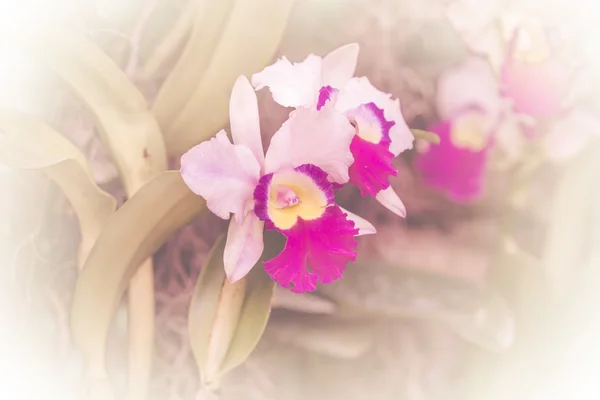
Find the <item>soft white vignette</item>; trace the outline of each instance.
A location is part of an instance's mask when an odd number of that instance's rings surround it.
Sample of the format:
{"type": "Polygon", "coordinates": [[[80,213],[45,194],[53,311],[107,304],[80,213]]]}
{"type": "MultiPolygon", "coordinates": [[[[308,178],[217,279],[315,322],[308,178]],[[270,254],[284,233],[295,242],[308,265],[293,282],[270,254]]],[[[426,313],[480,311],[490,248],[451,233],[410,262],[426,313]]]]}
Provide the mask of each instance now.
{"type": "MultiPolygon", "coordinates": [[[[73,391],[71,383],[82,378],[83,374],[81,360],[74,355],[67,365],[56,365],[51,346],[53,342],[50,337],[54,331],[54,322],[45,315],[36,316],[37,320],[28,325],[16,322],[21,317],[14,313],[14,306],[6,296],[10,291],[10,268],[19,268],[23,266],[4,264],[0,279],[0,398],[15,399],[81,399],[81,393],[73,391]]],[[[62,18],[68,15],[74,2],[66,0],[42,0],[28,1],[0,0],[0,108],[10,107],[34,114],[44,113],[47,102],[46,93],[40,92],[46,84],[36,68],[19,56],[15,33],[21,25],[35,26],[38,21],[47,18],[62,18]]],[[[579,347],[579,343],[599,343],[600,329],[597,318],[584,319],[576,318],[573,322],[577,324],[570,327],[572,333],[563,344],[572,348],[567,359],[561,360],[552,379],[531,379],[526,385],[532,388],[546,388],[547,395],[563,393],[565,398],[576,399],[600,399],[600,386],[591,384],[598,379],[589,379],[600,370],[600,359],[594,356],[600,352],[579,347]]],[[[9,168],[0,165],[0,238],[9,242],[3,248],[16,249],[18,238],[11,237],[10,228],[4,223],[10,214],[18,214],[19,210],[9,208],[19,204],[18,195],[14,189],[14,183],[18,176],[9,168]]],[[[587,35],[583,48],[589,62],[596,67],[596,74],[600,74],[600,24],[596,24],[598,31],[587,35]]],[[[570,2],[572,10],[579,14],[600,14],[600,4],[596,1],[581,0],[570,2]]],[[[115,1],[105,0],[98,11],[117,19],[125,9],[120,9],[115,1]]],[[[593,243],[597,243],[600,250],[600,210],[590,222],[593,243]]],[[[13,258],[13,252],[0,255],[1,262],[6,263],[13,258]]],[[[600,294],[590,299],[600,305],[600,294]]],[[[596,197],[600,203],[600,188],[596,197]]],[[[525,373],[524,382],[529,378],[525,373]]]]}

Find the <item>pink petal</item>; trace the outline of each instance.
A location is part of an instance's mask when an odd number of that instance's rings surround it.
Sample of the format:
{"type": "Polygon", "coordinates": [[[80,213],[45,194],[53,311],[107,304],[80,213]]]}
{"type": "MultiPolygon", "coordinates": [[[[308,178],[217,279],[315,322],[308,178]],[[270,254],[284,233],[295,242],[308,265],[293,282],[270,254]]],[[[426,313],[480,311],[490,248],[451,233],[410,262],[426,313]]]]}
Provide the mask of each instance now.
{"type": "Polygon", "coordinates": [[[321,218],[309,221],[300,220],[291,230],[281,232],[288,238],[284,249],[279,255],[265,263],[265,270],[277,283],[297,293],[315,290],[317,283],[329,283],[337,279],[341,278],[347,263],[356,259],[356,249],[357,243],[354,237],[358,231],[337,205],[330,205],[325,211],[321,218]]]}
{"type": "Polygon", "coordinates": [[[275,134],[272,139],[265,159],[265,169],[267,173],[286,168],[292,168],[304,164],[313,164],[327,172],[331,180],[338,183],[345,183],[349,180],[348,169],[354,160],[350,148],[350,144],[354,136],[354,130],[345,116],[327,105],[320,110],[309,108],[298,108],[275,134]]]}
{"type": "Polygon", "coordinates": [[[568,95],[573,84],[573,69],[557,54],[553,54],[546,60],[534,63],[516,59],[515,54],[519,30],[517,31],[511,41],[508,55],[502,67],[501,74],[501,85],[502,93],[513,100],[515,110],[535,118],[559,117],[564,111],[563,101],[568,95]]]}
{"type": "Polygon", "coordinates": [[[414,137],[403,117],[398,98],[392,100],[391,95],[380,91],[374,87],[365,76],[360,78],[352,78],[339,92],[335,100],[335,108],[340,111],[345,112],[348,110],[357,108],[361,105],[373,102],[376,106],[384,111],[385,119],[396,124],[390,129],[390,140],[391,138],[390,150],[395,156],[404,151],[412,148],[414,137]]]}
{"type": "Polygon", "coordinates": [[[241,224],[234,219],[230,221],[224,253],[224,264],[226,273],[230,282],[234,282],[244,277],[258,261],[264,249],[263,235],[264,227],[264,222],[260,221],[254,213],[250,212],[245,217],[241,224]]]}
{"type": "Polygon", "coordinates": [[[406,209],[402,201],[399,197],[395,192],[391,186],[386,189],[382,190],[377,193],[376,199],[385,207],[397,215],[401,217],[406,217],[406,209]]]}
{"type": "Polygon", "coordinates": [[[359,45],[356,43],[352,43],[340,47],[334,50],[324,57],[322,63],[322,86],[331,86],[334,88],[342,88],[354,75],[356,68],[359,49],[359,45]]]}
{"type": "Polygon", "coordinates": [[[250,149],[261,166],[264,165],[264,154],[261,137],[258,106],[255,92],[252,86],[246,77],[240,75],[235,83],[231,94],[229,107],[231,131],[234,144],[243,145],[250,149]]]}
{"type": "Polygon", "coordinates": [[[320,57],[310,54],[304,61],[292,64],[288,59],[284,57],[252,76],[252,84],[257,91],[267,86],[272,94],[274,100],[279,104],[286,107],[295,107],[304,106],[308,107],[316,103],[319,89],[322,85],[321,80],[321,72],[322,60],[320,57]]]}
{"type": "Polygon", "coordinates": [[[357,132],[351,144],[350,148],[355,160],[349,170],[350,182],[359,188],[363,196],[369,195],[375,197],[379,191],[390,186],[389,177],[397,175],[393,160],[394,156],[389,150],[390,142],[389,132],[394,124],[386,120],[383,115],[383,111],[373,103],[369,103],[346,112],[350,120],[355,124],[357,132]]]}
{"type": "Polygon", "coordinates": [[[472,57],[463,63],[448,70],[439,78],[436,95],[436,105],[440,119],[449,119],[469,107],[475,107],[485,112],[489,116],[490,125],[498,119],[501,109],[501,101],[498,83],[488,62],[478,57],[472,57]]]}
{"type": "Polygon", "coordinates": [[[355,248],[357,244],[353,237],[359,233],[355,225],[335,203],[333,188],[326,172],[314,165],[306,164],[290,170],[285,170],[264,175],[254,191],[255,213],[261,220],[266,222],[267,229],[275,229],[288,238],[283,251],[270,261],[265,262],[265,268],[272,278],[282,286],[299,293],[315,289],[318,282],[327,283],[340,278],[347,263],[354,260],[356,256],[355,248]],[[296,191],[301,201],[282,209],[273,193],[281,185],[296,191]]]}
{"type": "Polygon", "coordinates": [[[529,117],[525,116],[524,114],[506,113],[500,120],[498,125],[494,129],[493,133],[494,137],[494,146],[502,150],[508,159],[515,161],[523,156],[529,138],[526,131],[533,129],[533,124],[536,121],[531,121],[529,117]]]}
{"type": "Polygon", "coordinates": [[[355,226],[358,230],[357,236],[367,235],[371,234],[375,234],[377,232],[375,227],[371,223],[365,219],[341,207],[340,208],[344,214],[345,213],[347,217],[350,221],[354,222],[355,226]]]}
{"type": "Polygon", "coordinates": [[[440,190],[454,201],[462,203],[473,201],[479,197],[484,189],[485,179],[485,170],[487,163],[489,146],[479,151],[473,151],[468,148],[461,148],[454,145],[451,140],[452,121],[443,121],[432,126],[429,130],[437,134],[440,138],[440,144],[430,146],[426,153],[419,155],[416,161],[416,166],[419,170],[424,181],[430,186],[440,190]]]}
{"type": "Polygon", "coordinates": [[[227,137],[225,131],[221,130],[215,137],[192,148],[181,157],[181,174],[188,187],[195,193],[201,196],[206,200],[208,209],[221,218],[228,219],[231,213],[235,214],[238,221],[242,220],[247,202],[251,200],[253,191],[258,181],[260,170],[260,166],[250,149],[241,145],[233,145],[227,137]]]}

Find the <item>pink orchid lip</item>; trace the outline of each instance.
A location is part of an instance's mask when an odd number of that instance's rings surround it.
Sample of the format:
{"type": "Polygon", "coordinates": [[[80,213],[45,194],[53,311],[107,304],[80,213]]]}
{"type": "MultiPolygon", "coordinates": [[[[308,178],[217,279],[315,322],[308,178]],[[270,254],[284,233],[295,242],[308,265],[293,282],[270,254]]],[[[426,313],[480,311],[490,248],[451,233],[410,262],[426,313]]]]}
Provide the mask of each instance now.
{"type": "Polygon", "coordinates": [[[458,203],[466,203],[474,201],[481,196],[485,186],[485,170],[492,141],[490,140],[487,146],[477,152],[467,148],[462,148],[457,146],[452,142],[451,135],[454,120],[442,120],[428,129],[440,136],[440,143],[429,147],[427,152],[418,156],[416,160],[416,166],[419,170],[422,178],[426,184],[441,191],[449,198],[458,203]]]}
{"type": "Polygon", "coordinates": [[[286,246],[279,255],[265,263],[265,269],[274,280],[282,286],[299,293],[315,290],[317,283],[328,283],[341,277],[347,263],[355,260],[357,243],[354,237],[359,231],[345,213],[335,204],[333,188],[324,171],[313,164],[305,164],[288,171],[280,171],[262,176],[254,192],[255,213],[261,221],[265,222],[266,228],[277,230],[287,238],[286,246]],[[286,204],[290,194],[291,190],[298,199],[286,204]],[[287,189],[280,188],[287,183],[287,189]],[[301,182],[306,185],[300,187],[301,182]]]}
{"type": "Polygon", "coordinates": [[[297,224],[291,229],[282,233],[286,236],[287,240],[284,250],[277,257],[265,262],[265,271],[280,285],[297,293],[316,290],[317,283],[327,284],[341,278],[347,263],[356,260],[356,249],[357,243],[354,237],[358,232],[353,222],[349,220],[337,205],[331,205],[325,209],[324,214],[318,219],[310,221],[299,219],[297,224]]]}
{"type": "Polygon", "coordinates": [[[349,168],[350,183],[358,187],[362,195],[376,197],[381,190],[387,189],[390,185],[389,178],[398,174],[394,166],[394,154],[389,150],[391,142],[389,134],[390,130],[396,123],[385,119],[383,111],[373,103],[368,103],[346,112],[356,128],[357,132],[350,146],[355,161],[349,168]]]}
{"type": "MultiPolygon", "coordinates": [[[[393,162],[394,154],[389,151],[391,141],[389,132],[396,122],[386,120],[383,110],[377,107],[372,101],[345,112],[345,113],[356,132],[350,147],[355,162],[349,168],[350,183],[358,187],[363,197],[369,196],[376,197],[378,192],[390,187],[389,177],[398,175],[393,162]]],[[[335,101],[334,97],[339,92],[327,85],[320,90],[317,108],[323,107],[327,101],[335,101]]]]}

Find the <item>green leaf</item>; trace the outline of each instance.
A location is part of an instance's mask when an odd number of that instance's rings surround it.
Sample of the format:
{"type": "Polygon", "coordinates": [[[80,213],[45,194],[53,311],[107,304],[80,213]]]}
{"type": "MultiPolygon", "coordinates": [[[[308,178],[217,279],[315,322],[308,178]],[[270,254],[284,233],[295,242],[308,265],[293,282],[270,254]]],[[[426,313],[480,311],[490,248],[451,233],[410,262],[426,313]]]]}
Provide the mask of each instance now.
{"type": "Polygon", "coordinates": [[[197,85],[195,83],[199,81],[209,66],[212,54],[219,42],[219,36],[224,28],[234,3],[234,0],[197,2],[193,13],[192,32],[185,46],[182,54],[166,79],[156,97],[152,109],[163,131],[168,135],[168,129],[178,114],[186,105],[193,95],[197,85]]]}
{"type": "Polygon", "coordinates": [[[77,214],[80,225],[82,240],[80,255],[82,262],[86,258],[106,222],[117,206],[113,197],[99,188],[95,183],[88,168],[86,158],[67,139],[38,119],[16,112],[0,110],[0,162],[14,168],[27,169],[39,169],[55,182],[62,190],[77,214]]]}
{"type": "Polygon", "coordinates": [[[221,238],[215,245],[197,281],[189,312],[189,330],[191,343],[195,358],[199,368],[202,382],[209,387],[217,385],[222,376],[246,360],[257,344],[264,331],[270,312],[274,283],[262,267],[261,259],[245,278],[232,284],[227,279],[224,271],[223,258],[225,239],[221,238]]]}
{"type": "Polygon", "coordinates": [[[89,109],[95,119],[103,140],[111,152],[112,157],[120,172],[121,178],[129,197],[147,181],[166,169],[167,163],[163,139],[158,125],[143,96],[114,62],[93,43],[80,34],[61,28],[39,30],[26,41],[32,55],[59,75],[69,85],[85,107],[89,109]]]}
{"type": "Polygon", "coordinates": [[[411,131],[416,139],[420,139],[429,142],[429,143],[438,144],[440,143],[440,139],[438,135],[434,133],[428,131],[417,129],[411,129],[411,131]]]}
{"type": "MultiPolygon", "coordinates": [[[[119,171],[126,193],[130,197],[148,181],[167,168],[167,161],[164,142],[158,123],[149,109],[145,99],[114,62],[93,43],[78,33],[62,28],[56,27],[35,31],[27,43],[32,54],[69,84],[82,103],[92,114],[104,142],[108,148],[119,171]]],[[[130,322],[129,331],[129,395],[145,397],[150,373],[154,334],[154,301],[152,264],[150,259],[131,280],[129,295],[130,322]]]]}
{"type": "Polygon", "coordinates": [[[335,301],[341,314],[356,316],[406,317],[440,321],[466,339],[491,350],[505,350],[513,341],[513,317],[505,301],[490,289],[484,288],[458,280],[436,276],[431,274],[374,263],[363,263],[353,264],[347,269],[342,280],[331,284],[320,286],[319,293],[335,301]]]}
{"type": "Polygon", "coordinates": [[[88,364],[92,377],[101,377],[104,372],[104,361],[108,329],[119,302],[131,278],[142,262],[153,254],[169,236],[205,209],[205,203],[201,198],[190,191],[177,171],[169,171],[161,174],[144,186],[109,219],[85,264],[75,289],[71,313],[71,330],[74,343],[79,348],[88,364]]]}
{"type": "Polygon", "coordinates": [[[229,0],[218,2],[207,2],[200,7],[197,21],[194,25],[194,31],[182,58],[159,92],[153,110],[164,132],[169,154],[178,154],[205,140],[227,125],[229,97],[233,84],[239,75],[248,75],[257,72],[272,60],[285,29],[294,0],[274,0],[236,1],[229,0]]]}
{"type": "MultiPolygon", "coordinates": [[[[168,60],[180,47],[183,43],[192,27],[197,8],[199,7],[198,1],[193,0],[189,0],[185,6],[181,11],[177,19],[169,31],[165,35],[161,37],[160,42],[151,49],[151,53],[147,58],[142,71],[146,79],[150,79],[168,60]]],[[[181,57],[177,65],[179,65],[184,56],[181,57]]],[[[211,4],[216,2],[207,2],[211,4]]]]}
{"type": "Polygon", "coordinates": [[[543,255],[543,267],[548,277],[549,282],[555,294],[563,296],[570,292],[578,270],[585,261],[584,256],[587,248],[593,211],[596,206],[594,194],[597,189],[597,184],[600,180],[600,147],[595,147],[580,155],[569,164],[563,174],[557,186],[550,215],[550,220],[543,255]]]}

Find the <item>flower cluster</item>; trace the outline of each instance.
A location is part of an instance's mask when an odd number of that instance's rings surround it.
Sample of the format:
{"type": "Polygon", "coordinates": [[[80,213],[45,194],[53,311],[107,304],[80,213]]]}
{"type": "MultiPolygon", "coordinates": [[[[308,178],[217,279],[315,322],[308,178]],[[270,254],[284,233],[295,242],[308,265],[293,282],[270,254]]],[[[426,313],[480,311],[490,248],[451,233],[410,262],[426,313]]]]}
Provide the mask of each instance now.
{"type": "Polygon", "coordinates": [[[575,88],[575,68],[565,55],[565,46],[557,29],[536,19],[517,9],[506,8],[505,2],[498,0],[489,1],[455,0],[447,10],[450,20],[461,33],[475,55],[465,62],[446,71],[438,81],[436,97],[440,121],[428,128],[440,136],[440,145],[426,147],[415,161],[426,183],[441,190],[454,201],[465,202],[477,199],[484,189],[486,167],[490,151],[494,147],[501,149],[508,160],[518,160],[534,138],[549,159],[558,160],[570,157],[585,147],[585,143],[593,136],[600,134],[600,120],[575,104],[572,93],[575,88]]]}
{"type": "Polygon", "coordinates": [[[218,132],[215,137],[192,148],[181,159],[181,175],[191,190],[205,199],[209,209],[219,217],[230,220],[224,256],[224,265],[229,280],[233,282],[242,278],[258,263],[264,248],[263,229],[279,231],[286,239],[286,246],[280,254],[264,263],[265,270],[280,285],[298,293],[315,290],[318,283],[328,283],[340,278],[347,264],[356,259],[357,235],[375,233],[374,227],[367,221],[341,208],[335,201],[334,190],[347,183],[357,186],[364,196],[372,196],[397,215],[404,216],[406,212],[403,203],[390,185],[389,178],[397,174],[392,158],[412,147],[413,137],[403,118],[398,100],[378,90],[365,77],[354,77],[358,54],[358,45],[351,44],[342,47],[322,58],[311,54],[301,63],[292,63],[284,57],[252,77],[252,84],[243,76],[238,78],[231,93],[230,108],[231,142],[224,131],[218,132]],[[265,154],[262,146],[256,90],[269,87],[275,101],[285,107],[294,107],[288,118],[274,135],[265,154]]]}

